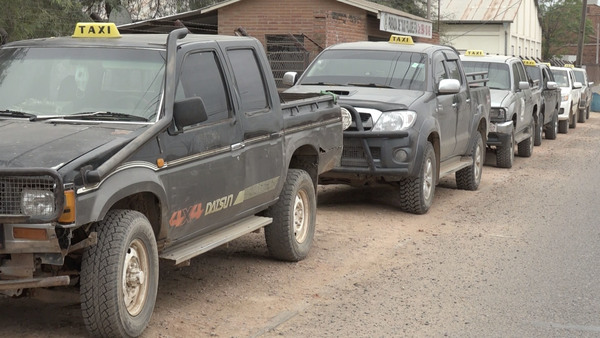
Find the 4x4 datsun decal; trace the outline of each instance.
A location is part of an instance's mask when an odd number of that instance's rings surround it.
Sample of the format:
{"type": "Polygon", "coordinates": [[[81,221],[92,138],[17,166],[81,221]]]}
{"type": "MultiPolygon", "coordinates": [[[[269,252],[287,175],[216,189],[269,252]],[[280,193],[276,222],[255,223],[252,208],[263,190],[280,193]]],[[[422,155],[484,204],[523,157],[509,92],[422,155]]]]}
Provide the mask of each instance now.
{"type": "Polygon", "coordinates": [[[198,203],[183,209],[178,210],[173,212],[169,220],[169,225],[172,227],[180,227],[191,222],[199,220],[203,215],[207,215],[219,212],[228,208],[234,205],[237,205],[247,200],[275,189],[279,179],[279,176],[265,181],[260,182],[237,193],[235,201],[232,194],[222,197],[210,202],[206,203],[206,208],[203,210],[203,203],[198,203]]]}

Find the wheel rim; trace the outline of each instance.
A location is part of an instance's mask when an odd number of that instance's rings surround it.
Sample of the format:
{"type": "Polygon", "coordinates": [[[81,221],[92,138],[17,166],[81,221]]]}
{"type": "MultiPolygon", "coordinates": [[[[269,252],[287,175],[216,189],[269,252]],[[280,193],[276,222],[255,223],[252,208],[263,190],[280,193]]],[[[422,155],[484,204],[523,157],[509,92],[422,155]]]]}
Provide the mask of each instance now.
{"type": "Polygon", "coordinates": [[[423,175],[424,178],[423,183],[423,195],[425,200],[429,200],[430,199],[433,187],[433,164],[431,158],[427,158],[427,160],[424,166],[424,170],[423,175]]]}
{"type": "Polygon", "coordinates": [[[143,242],[138,239],[134,239],[128,248],[124,262],[122,279],[123,297],[127,311],[131,316],[135,316],[139,314],[143,308],[146,301],[146,297],[148,292],[148,282],[146,277],[149,270],[149,263],[147,250],[143,242]]]}
{"type": "Polygon", "coordinates": [[[476,180],[479,181],[482,169],[483,164],[482,147],[478,144],[475,151],[475,155],[474,162],[475,160],[474,171],[474,175],[476,180]]]}
{"type": "Polygon", "coordinates": [[[302,243],[306,240],[308,233],[308,223],[310,218],[309,213],[308,202],[308,198],[307,194],[304,190],[300,190],[296,196],[294,204],[294,217],[293,221],[294,227],[294,234],[295,238],[298,243],[302,243]]]}

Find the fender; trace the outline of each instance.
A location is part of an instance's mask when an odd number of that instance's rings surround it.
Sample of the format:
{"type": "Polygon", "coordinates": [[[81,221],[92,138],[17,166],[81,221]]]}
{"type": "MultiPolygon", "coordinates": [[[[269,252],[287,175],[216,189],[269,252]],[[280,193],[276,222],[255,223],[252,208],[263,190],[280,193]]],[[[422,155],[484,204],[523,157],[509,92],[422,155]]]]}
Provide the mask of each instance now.
{"type": "MultiPolygon", "coordinates": [[[[419,131],[418,132],[418,137],[416,145],[416,153],[413,159],[418,159],[423,157],[426,142],[427,142],[430,135],[435,132],[441,137],[440,132],[440,128],[438,120],[432,116],[428,116],[423,122],[419,131]]],[[[416,161],[412,160],[411,163],[412,167],[409,168],[409,172],[411,176],[415,177],[419,175],[421,161],[416,161]]],[[[439,153],[435,155],[439,157],[439,153]]],[[[439,163],[439,158],[437,160],[439,163]]],[[[437,176],[436,179],[437,182],[437,176]]]]}
{"type": "Polygon", "coordinates": [[[148,192],[153,194],[158,198],[161,209],[161,218],[163,221],[167,218],[168,211],[166,207],[168,205],[165,189],[163,185],[155,171],[145,166],[131,166],[124,169],[109,174],[106,178],[91,188],[82,188],[77,191],[76,218],[76,223],[80,225],[98,221],[103,219],[112,206],[118,201],[126,197],[137,193],[148,192]]]}

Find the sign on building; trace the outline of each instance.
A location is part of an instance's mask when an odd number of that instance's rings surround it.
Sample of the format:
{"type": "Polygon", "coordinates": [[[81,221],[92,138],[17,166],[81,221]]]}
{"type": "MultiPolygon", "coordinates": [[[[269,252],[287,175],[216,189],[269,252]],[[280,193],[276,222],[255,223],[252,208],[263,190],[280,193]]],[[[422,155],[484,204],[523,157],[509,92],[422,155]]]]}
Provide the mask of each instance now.
{"type": "Polygon", "coordinates": [[[380,30],[396,34],[407,35],[428,38],[432,38],[432,24],[429,22],[419,21],[385,12],[380,12],[380,30]]]}

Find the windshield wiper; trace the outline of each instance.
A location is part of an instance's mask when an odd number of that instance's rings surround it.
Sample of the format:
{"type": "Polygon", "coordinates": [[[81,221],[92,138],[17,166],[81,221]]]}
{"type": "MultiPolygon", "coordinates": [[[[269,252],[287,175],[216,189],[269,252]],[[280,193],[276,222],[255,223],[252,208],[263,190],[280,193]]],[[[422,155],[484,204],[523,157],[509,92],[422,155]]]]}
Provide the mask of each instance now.
{"type": "Polygon", "coordinates": [[[121,121],[133,121],[148,122],[147,118],[129,114],[112,112],[102,111],[97,111],[95,112],[85,112],[76,114],[68,115],[45,116],[37,118],[31,119],[36,121],[52,119],[63,119],[68,120],[72,119],[91,120],[98,120],[121,121]]]}
{"type": "Polygon", "coordinates": [[[332,83],[322,82],[315,82],[313,83],[301,83],[301,85],[319,85],[336,86],[346,86],[343,84],[332,83]]]}
{"type": "Polygon", "coordinates": [[[18,111],[11,110],[7,109],[8,110],[0,110],[0,116],[12,117],[21,118],[26,118],[32,120],[38,117],[34,114],[18,111]]]}
{"type": "Polygon", "coordinates": [[[389,86],[381,84],[371,83],[348,83],[349,86],[366,87],[382,88],[386,88],[393,89],[394,87],[389,86]]]}

